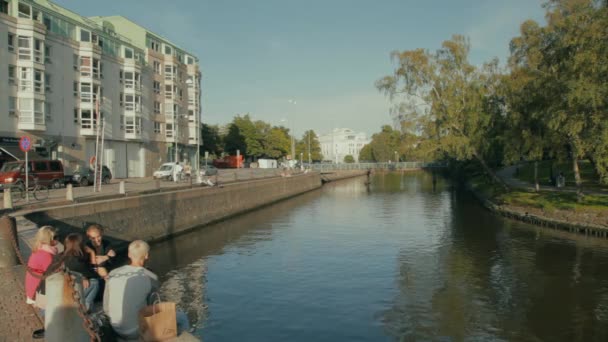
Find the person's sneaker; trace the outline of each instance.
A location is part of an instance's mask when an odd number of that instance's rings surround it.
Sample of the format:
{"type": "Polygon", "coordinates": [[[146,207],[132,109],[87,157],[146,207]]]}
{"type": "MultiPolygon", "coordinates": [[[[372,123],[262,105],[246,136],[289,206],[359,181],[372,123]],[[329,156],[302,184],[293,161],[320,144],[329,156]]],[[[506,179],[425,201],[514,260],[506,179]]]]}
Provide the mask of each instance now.
{"type": "Polygon", "coordinates": [[[45,334],[45,329],[37,329],[39,330],[35,330],[32,334],[32,338],[37,339],[43,339],[45,334]]]}

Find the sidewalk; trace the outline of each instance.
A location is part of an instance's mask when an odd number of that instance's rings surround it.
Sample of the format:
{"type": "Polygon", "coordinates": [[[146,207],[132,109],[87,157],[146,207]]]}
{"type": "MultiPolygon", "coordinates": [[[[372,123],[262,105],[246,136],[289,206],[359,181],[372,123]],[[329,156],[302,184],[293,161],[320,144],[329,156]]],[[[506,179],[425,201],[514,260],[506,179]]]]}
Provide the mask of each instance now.
{"type": "MultiPolygon", "coordinates": [[[[535,191],[535,187],[534,184],[522,181],[516,178],[515,175],[518,165],[514,165],[502,169],[497,172],[497,176],[501,178],[509,187],[527,190],[528,191],[535,191]]],[[[540,191],[565,192],[576,192],[577,188],[572,186],[568,186],[560,188],[554,186],[540,185],[540,191]]],[[[583,194],[602,195],[608,195],[608,189],[604,190],[591,190],[583,188],[583,194]]]]}
{"type": "MultiPolygon", "coordinates": [[[[119,192],[120,182],[125,181],[125,191],[127,195],[133,195],[150,191],[158,190],[156,180],[151,177],[140,178],[114,179],[110,184],[102,185],[101,192],[93,192],[93,186],[83,187],[77,186],[73,187],[74,202],[84,202],[97,199],[110,198],[116,196],[120,196],[119,192]]],[[[218,175],[208,177],[215,183],[226,184],[228,183],[280,176],[281,169],[223,169],[218,171],[218,175]]],[[[34,209],[54,205],[71,204],[66,201],[66,188],[59,189],[50,189],[48,199],[40,201],[36,200],[31,195],[28,203],[22,199],[13,199],[13,204],[16,210],[29,209],[34,209]]],[[[176,182],[160,180],[160,190],[165,191],[182,188],[186,189],[190,187],[189,181],[176,182]]],[[[2,214],[4,208],[2,199],[0,202],[0,214],[2,214]]],[[[194,181],[192,186],[206,186],[198,184],[194,181]]]]}

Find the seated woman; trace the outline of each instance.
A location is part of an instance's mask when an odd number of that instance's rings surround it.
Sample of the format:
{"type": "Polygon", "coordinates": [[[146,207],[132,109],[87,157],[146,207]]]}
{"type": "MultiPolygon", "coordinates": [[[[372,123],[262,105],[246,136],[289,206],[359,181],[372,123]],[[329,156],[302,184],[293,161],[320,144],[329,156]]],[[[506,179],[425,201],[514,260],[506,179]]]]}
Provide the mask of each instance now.
{"type": "Polygon", "coordinates": [[[66,269],[72,272],[76,272],[83,276],[82,280],[84,291],[83,296],[85,301],[85,305],[87,312],[91,308],[95,298],[99,290],[99,282],[100,274],[106,277],[107,273],[101,266],[97,271],[92,265],[92,254],[85,252],[85,248],[82,236],[76,233],[72,233],[67,236],[65,240],[64,263],[66,269]]]}
{"type": "MultiPolygon", "coordinates": [[[[56,229],[51,226],[43,226],[37,231],[33,248],[32,253],[28,260],[25,280],[26,296],[26,302],[39,309],[42,316],[44,316],[44,310],[46,306],[45,294],[44,276],[58,269],[60,267],[52,267],[53,262],[57,259],[58,250],[56,246],[57,243],[55,239],[56,229]]],[[[33,338],[44,338],[44,329],[40,329],[33,332],[33,338]]]]}

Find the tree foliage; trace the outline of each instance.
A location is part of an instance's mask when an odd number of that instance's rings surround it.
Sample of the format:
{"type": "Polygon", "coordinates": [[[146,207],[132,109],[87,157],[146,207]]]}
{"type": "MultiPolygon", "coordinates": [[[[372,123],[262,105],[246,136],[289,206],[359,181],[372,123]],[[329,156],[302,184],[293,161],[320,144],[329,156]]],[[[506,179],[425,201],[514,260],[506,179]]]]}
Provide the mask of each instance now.
{"type": "Polygon", "coordinates": [[[442,47],[433,53],[420,49],[391,53],[396,65],[393,74],[378,80],[375,86],[393,99],[398,97],[412,105],[400,107],[408,111],[403,114],[423,129],[428,137],[426,145],[433,144],[435,149],[457,160],[477,159],[488,173],[499,181],[484,159],[484,153],[490,147],[487,143],[488,132],[494,124],[496,101],[496,92],[499,80],[498,64],[495,60],[480,67],[473,66],[468,60],[470,44],[464,36],[456,35],[443,43],[442,47]],[[427,110],[421,111],[417,109],[421,104],[427,110]]]}
{"type": "Polygon", "coordinates": [[[303,160],[307,162],[308,160],[315,161],[319,161],[323,160],[323,156],[321,152],[321,148],[320,143],[316,134],[313,130],[308,130],[303,134],[302,139],[297,142],[296,147],[296,155],[299,156],[301,152],[303,156],[303,160]],[[310,152],[310,158],[309,160],[309,150],[310,152]]]}
{"type": "MultiPolygon", "coordinates": [[[[396,65],[393,74],[376,81],[377,88],[397,102],[394,109],[403,121],[400,150],[401,155],[414,156],[418,153],[459,160],[477,160],[487,173],[497,180],[490,166],[502,163],[514,163],[523,160],[537,161],[546,157],[571,160],[576,182],[580,186],[579,159],[589,159],[603,182],[608,182],[608,68],[608,3],[604,0],[549,0],[545,3],[547,23],[544,27],[531,20],[522,23],[519,36],[511,41],[508,68],[503,71],[495,59],[478,67],[468,62],[469,42],[465,37],[455,35],[434,52],[418,49],[391,53],[396,65]]],[[[362,150],[364,157],[374,157],[373,145],[362,150]]]]}
{"type": "Polygon", "coordinates": [[[355,162],[355,158],[351,155],[346,155],[344,158],[344,163],[353,163],[355,162]]]}

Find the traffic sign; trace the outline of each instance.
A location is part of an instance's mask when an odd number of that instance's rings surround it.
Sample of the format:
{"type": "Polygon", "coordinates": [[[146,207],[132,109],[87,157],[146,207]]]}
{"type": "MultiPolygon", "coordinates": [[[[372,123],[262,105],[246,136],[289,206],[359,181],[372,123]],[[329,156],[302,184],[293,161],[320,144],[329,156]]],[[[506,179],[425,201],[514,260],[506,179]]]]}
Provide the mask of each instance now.
{"type": "Polygon", "coordinates": [[[19,142],[20,149],[24,152],[29,152],[32,146],[30,138],[26,136],[22,136],[19,142]]]}

